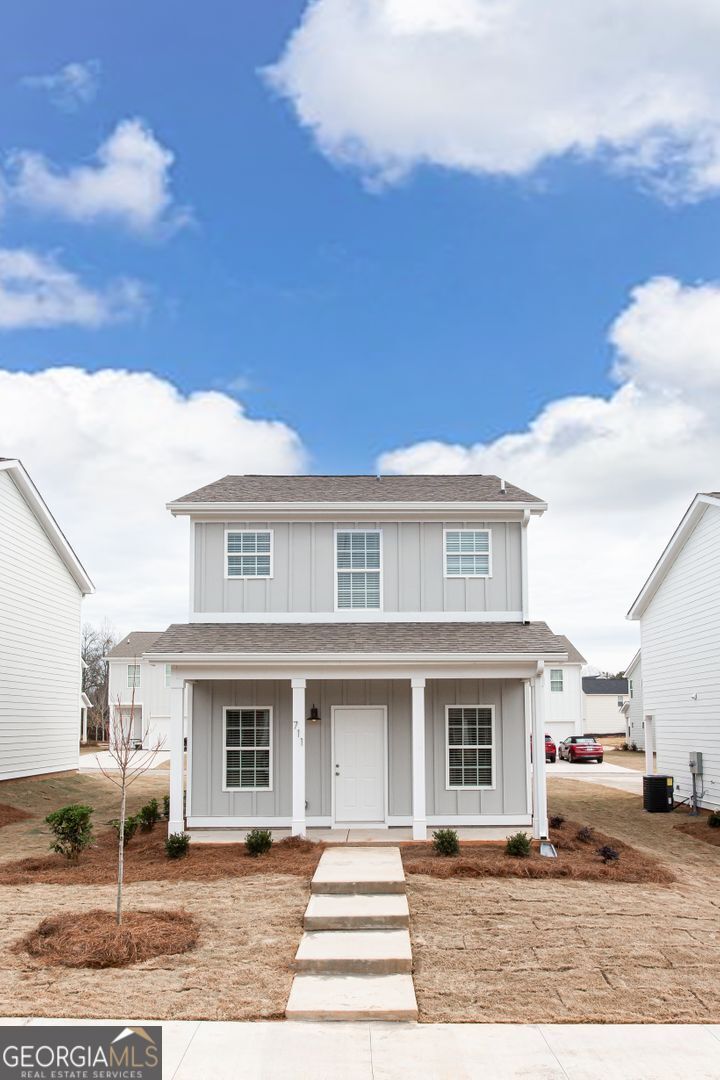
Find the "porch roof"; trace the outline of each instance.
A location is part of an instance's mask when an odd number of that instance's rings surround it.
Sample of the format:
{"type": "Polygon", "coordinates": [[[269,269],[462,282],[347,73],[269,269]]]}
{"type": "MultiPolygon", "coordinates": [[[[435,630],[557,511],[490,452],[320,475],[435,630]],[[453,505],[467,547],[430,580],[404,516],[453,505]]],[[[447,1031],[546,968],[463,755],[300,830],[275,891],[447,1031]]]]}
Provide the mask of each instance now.
{"type": "Polygon", "coordinates": [[[335,623],[205,623],[173,624],[155,640],[145,657],[154,661],[205,657],[219,659],[224,656],[303,657],[320,655],[329,660],[335,655],[380,656],[387,659],[393,656],[466,656],[566,660],[568,651],[565,639],[553,633],[545,622],[516,623],[500,622],[353,622],[335,623]]]}

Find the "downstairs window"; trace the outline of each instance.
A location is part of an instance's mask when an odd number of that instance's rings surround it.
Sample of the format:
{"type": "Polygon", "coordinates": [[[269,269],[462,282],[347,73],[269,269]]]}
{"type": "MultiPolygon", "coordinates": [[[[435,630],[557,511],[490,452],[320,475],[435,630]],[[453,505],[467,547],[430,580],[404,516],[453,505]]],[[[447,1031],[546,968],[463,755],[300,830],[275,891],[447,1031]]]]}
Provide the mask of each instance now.
{"type": "Polygon", "coordinates": [[[494,706],[446,706],[447,788],[469,789],[490,788],[494,786],[494,706]]]}
{"type": "Polygon", "coordinates": [[[272,746],[271,707],[253,708],[236,708],[226,707],[224,711],[224,747],[225,765],[224,772],[225,788],[252,791],[271,790],[272,746]]]}

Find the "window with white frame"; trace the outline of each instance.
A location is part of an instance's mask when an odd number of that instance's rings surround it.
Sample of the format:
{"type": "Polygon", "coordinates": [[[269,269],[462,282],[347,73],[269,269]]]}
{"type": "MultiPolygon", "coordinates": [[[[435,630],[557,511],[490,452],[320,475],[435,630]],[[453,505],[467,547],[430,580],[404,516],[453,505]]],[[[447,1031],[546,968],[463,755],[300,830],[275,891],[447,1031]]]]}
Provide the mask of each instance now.
{"type": "Polygon", "coordinates": [[[446,706],[447,788],[491,788],[494,781],[494,710],[493,706],[446,706]]]}
{"type": "Polygon", "coordinates": [[[337,609],[381,609],[381,535],[379,530],[338,530],[336,537],[337,609]]]}
{"type": "Polygon", "coordinates": [[[128,664],[127,671],[127,684],[128,688],[140,688],[140,664],[128,664]]]}
{"type": "Polygon", "coordinates": [[[234,708],[226,707],[224,714],[225,787],[229,789],[250,790],[271,790],[272,738],[271,708],[234,708]]]}
{"type": "Polygon", "coordinates": [[[231,530],[226,531],[226,577],[231,578],[270,578],[272,574],[272,532],[268,530],[231,530]]]}
{"type": "Polygon", "coordinates": [[[164,664],[164,682],[165,688],[169,688],[171,684],[172,665],[168,664],[164,664]]]}
{"type": "Polygon", "coordinates": [[[628,683],[629,693],[630,698],[633,699],[634,695],[634,689],[633,680],[629,679],[628,683]]]}
{"type": "Polygon", "coordinates": [[[550,688],[552,692],[562,692],[564,688],[564,674],[562,669],[551,669],[550,674],[550,688]]]}
{"type": "Polygon", "coordinates": [[[445,533],[445,577],[489,577],[491,573],[491,537],[489,529],[447,529],[445,533]]]}

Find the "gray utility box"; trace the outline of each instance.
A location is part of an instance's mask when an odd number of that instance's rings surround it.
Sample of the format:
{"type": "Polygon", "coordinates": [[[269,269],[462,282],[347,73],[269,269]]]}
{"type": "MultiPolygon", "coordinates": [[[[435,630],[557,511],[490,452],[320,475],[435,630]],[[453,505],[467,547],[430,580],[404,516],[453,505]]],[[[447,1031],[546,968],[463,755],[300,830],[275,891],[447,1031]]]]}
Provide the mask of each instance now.
{"type": "Polygon", "coordinates": [[[702,752],[689,752],[689,769],[691,774],[696,775],[702,775],[703,771],[703,756],[702,752]]]}

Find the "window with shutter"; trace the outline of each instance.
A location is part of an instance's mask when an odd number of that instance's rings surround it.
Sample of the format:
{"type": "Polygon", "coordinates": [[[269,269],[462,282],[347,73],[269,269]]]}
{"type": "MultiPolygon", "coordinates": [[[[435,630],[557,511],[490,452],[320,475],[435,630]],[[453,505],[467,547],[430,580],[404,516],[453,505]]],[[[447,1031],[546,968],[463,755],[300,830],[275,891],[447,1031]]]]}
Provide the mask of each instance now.
{"type": "Polygon", "coordinates": [[[337,599],[336,604],[338,609],[381,609],[381,535],[379,530],[342,530],[336,532],[336,589],[337,599]]]}
{"type": "Polygon", "coordinates": [[[550,684],[551,692],[562,692],[564,688],[564,674],[562,669],[551,669],[550,674],[550,684]]]}
{"type": "Polygon", "coordinates": [[[224,715],[225,788],[243,790],[271,790],[272,762],[272,711],[271,707],[253,708],[237,708],[225,707],[224,715]]]}
{"type": "Polygon", "coordinates": [[[255,531],[237,530],[227,530],[226,535],[226,578],[272,578],[272,532],[268,530],[255,531]]]}
{"type": "Polygon", "coordinates": [[[494,787],[494,706],[446,706],[447,787],[469,789],[490,788],[494,787]]]}
{"type": "Polygon", "coordinates": [[[488,529],[451,529],[445,531],[445,577],[489,577],[491,573],[491,535],[488,529]]]}

